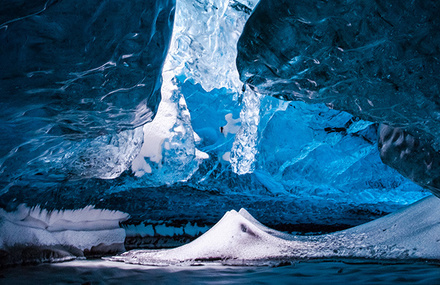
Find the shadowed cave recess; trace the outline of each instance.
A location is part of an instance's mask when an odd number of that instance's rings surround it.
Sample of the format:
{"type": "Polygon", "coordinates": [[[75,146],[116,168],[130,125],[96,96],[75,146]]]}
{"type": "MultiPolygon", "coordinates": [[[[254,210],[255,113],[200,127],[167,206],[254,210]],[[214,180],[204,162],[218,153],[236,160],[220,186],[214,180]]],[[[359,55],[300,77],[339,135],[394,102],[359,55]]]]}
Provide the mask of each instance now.
{"type": "Polygon", "coordinates": [[[229,210],[245,208],[262,223],[277,230],[302,235],[334,232],[376,219],[430,195],[440,194],[440,77],[440,4],[435,1],[329,1],[237,0],[146,0],[138,1],[104,0],[15,1],[0,7],[0,181],[1,255],[8,256],[9,264],[22,262],[10,252],[24,251],[30,241],[17,239],[15,227],[38,229],[34,246],[49,246],[59,259],[69,256],[97,255],[120,252],[124,249],[173,247],[190,241],[209,229],[229,210]],[[79,241],[88,233],[94,234],[86,241],[79,241]]]}

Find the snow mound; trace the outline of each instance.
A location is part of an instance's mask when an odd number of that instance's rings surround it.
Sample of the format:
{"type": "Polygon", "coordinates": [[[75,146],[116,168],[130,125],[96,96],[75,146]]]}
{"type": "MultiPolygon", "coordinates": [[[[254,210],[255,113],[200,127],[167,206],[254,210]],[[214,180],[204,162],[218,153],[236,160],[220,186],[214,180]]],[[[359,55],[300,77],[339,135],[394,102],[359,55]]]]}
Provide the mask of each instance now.
{"type": "Polygon", "coordinates": [[[231,210],[226,213],[221,220],[202,236],[190,243],[174,249],[164,250],[136,250],[127,252],[121,255],[110,258],[113,261],[121,261],[129,263],[148,265],[177,264],[192,261],[198,262],[203,261],[211,261],[233,259],[248,259],[252,260],[270,257],[280,257],[285,255],[293,244],[289,241],[279,238],[268,233],[263,230],[257,225],[235,210],[231,210]]]}
{"type": "Polygon", "coordinates": [[[219,222],[202,236],[190,243],[177,248],[164,250],[133,250],[111,258],[108,260],[145,265],[159,265],[194,264],[201,262],[221,261],[226,263],[239,261],[243,264],[277,259],[336,258],[401,259],[440,259],[440,243],[438,242],[440,234],[440,199],[431,196],[395,213],[366,224],[358,226],[348,230],[319,236],[296,236],[270,229],[259,222],[244,209],[237,212],[233,210],[227,212],[219,222]]]}

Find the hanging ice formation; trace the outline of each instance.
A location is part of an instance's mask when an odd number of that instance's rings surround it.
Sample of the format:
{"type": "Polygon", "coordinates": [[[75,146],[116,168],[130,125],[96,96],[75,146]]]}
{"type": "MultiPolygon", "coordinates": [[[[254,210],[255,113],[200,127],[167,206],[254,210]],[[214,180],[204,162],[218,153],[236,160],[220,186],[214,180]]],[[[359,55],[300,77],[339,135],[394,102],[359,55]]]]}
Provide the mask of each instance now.
{"type": "Polygon", "coordinates": [[[230,160],[232,167],[232,169],[235,173],[240,174],[252,173],[255,168],[255,162],[257,153],[258,135],[258,127],[260,120],[260,95],[255,92],[248,87],[243,93],[242,100],[243,107],[240,113],[241,122],[241,126],[235,138],[231,152],[230,160]]]}

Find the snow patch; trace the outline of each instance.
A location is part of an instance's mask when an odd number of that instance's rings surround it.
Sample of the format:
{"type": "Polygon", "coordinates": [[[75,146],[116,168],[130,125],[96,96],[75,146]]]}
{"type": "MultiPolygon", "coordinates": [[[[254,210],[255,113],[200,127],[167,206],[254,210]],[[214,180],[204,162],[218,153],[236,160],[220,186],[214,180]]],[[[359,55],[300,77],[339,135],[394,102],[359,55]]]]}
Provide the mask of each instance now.
{"type": "Polygon", "coordinates": [[[232,113],[229,113],[225,115],[225,119],[227,122],[227,123],[224,127],[223,125],[222,133],[223,133],[226,138],[228,134],[234,134],[234,135],[239,131],[241,122],[241,118],[234,119],[232,113]]]}
{"type": "Polygon", "coordinates": [[[102,209],[95,209],[94,206],[88,206],[82,209],[74,210],[59,210],[49,211],[38,206],[30,208],[24,204],[20,204],[15,212],[6,212],[4,209],[0,209],[0,248],[5,249],[16,246],[30,246],[59,245],[72,246],[82,250],[89,250],[93,247],[101,245],[123,244],[125,237],[125,231],[118,226],[120,222],[128,219],[129,215],[119,211],[114,211],[102,209]]]}

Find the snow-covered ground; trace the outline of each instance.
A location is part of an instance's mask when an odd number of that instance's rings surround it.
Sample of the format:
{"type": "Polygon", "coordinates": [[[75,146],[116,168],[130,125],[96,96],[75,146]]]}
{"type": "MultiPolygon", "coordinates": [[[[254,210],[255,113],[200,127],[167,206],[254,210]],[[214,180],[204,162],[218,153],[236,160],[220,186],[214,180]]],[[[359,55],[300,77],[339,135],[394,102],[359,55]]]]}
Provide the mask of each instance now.
{"type": "Polygon", "coordinates": [[[440,201],[437,197],[429,196],[397,212],[366,224],[343,231],[330,234],[315,236],[300,236],[287,234],[273,230],[261,224],[244,209],[238,212],[234,210],[227,212],[221,220],[202,236],[190,243],[177,248],[161,250],[133,250],[112,258],[108,260],[145,265],[192,265],[207,261],[221,261],[226,264],[231,263],[249,264],[267,260],[325,258],[363,258],[379,260],[387,259],[398,260],[424,259],[435,260],[440,260],[440,218],[438,214],[440,210],[440,201]]]}

